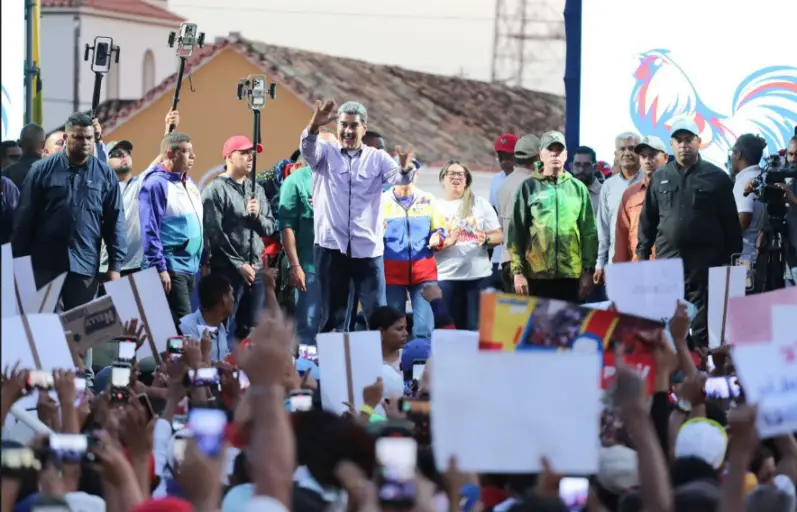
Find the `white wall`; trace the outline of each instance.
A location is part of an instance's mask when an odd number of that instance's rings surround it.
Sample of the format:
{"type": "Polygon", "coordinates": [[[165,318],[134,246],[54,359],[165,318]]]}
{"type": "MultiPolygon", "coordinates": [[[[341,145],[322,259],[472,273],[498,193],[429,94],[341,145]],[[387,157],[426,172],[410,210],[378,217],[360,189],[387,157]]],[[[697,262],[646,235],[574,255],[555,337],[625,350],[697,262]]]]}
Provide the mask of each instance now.
{"type": "MultiPolygon", "coordinates": [[[[83,15],[81,19],[80,64],[80,110],[90,109],[94,85],[94,75],[88,62],[83,62],[83,50],[86,44],[92,44],[96,36],[113,37],[115,45],[120,47],[120,62],[114,72],[119,74],[119,98],[109,98],[107,87],[108,77],[104,77],[101,102],[110,99],[140,99],[146,91],[142,91],[144,57],[148,49],[154,54],[155,86],[177,70],[177,60],[174,49],[167,46],[169,32],[178,28],[178,23],[173,27],[96,15],[83,15]]],[[[73,109],[73,15],[48,13],[42,16],[41,50],[42,54],[42,79],[44,83],[44,106],[45,128],[49,130],[63,123],[73,109]]]]}

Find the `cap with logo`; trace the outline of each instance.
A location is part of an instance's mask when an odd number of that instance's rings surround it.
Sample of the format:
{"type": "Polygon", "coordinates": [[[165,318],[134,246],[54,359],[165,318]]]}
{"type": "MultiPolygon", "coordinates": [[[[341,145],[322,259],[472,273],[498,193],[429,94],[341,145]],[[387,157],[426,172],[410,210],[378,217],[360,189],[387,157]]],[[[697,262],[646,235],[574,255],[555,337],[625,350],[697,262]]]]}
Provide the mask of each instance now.
{"type": "Polygon", "coordinates": [[[496,139],[494,150],[497,152],[509,153],[511,154],[515,152],[515,147],[519,137],[513,134],[507,133],[500,136],[496,139]]]}
{"type": "Polygon", "coordinates": [[[521,158],[531,158],[537,156],[540,150],[540,140],[535,134],[527,134],[520,138],[516,144],[514,152],[516,157],[521,158]]]}
{"type": "Polygon", "coordinates": [[[684,116],[680,116],[672,123],[670,131],[671,137],[675,135],[678,131],[686,131],[694,135],[699,135],[700,131],[695,121],[690,117],[684,116]]]}
{"type": "Polygon", "coordinates": [[[131,142],[127,140],[116,141],[108,142],[106,145],[107,152],[110,154],[114,149],[118,149],[123,150],[130,154],[133,150],[133,146],[131,142]]]}
{"type": "Polygon", "coordinates": [[[558,131],[550,131],[545,133],[542,137],[540,141],[540,145],[541,149],[549,149],[552,145],[557,144],[561,144],[566,150],[566,140],[564,134],[558,131]]]}
{"type": "Polygon", "coordinates": [[[653,149],[660,152],[666,153],[668,152],[666,147],[661,139],[655,136],[644,136],[635,148],[635,153],[640,153],[641,150],[646,147],[653,149]]]}
{"type": "Polygon", "coordinates": [[[235,151],[247,151],[256,148],[257,153],[262,153],[264,147],[260,144],[255,145],[247,136],[241,135],[229,137],[224,144],[222,153],[222,157],[226,159],[228,157],[235,151]]]}

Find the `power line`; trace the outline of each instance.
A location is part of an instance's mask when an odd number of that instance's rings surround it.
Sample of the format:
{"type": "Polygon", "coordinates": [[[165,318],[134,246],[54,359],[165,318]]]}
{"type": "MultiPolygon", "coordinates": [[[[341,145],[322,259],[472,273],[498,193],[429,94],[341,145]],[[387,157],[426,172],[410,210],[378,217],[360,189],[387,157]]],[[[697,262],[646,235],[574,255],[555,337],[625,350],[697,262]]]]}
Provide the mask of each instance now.
{"type": "MultiPolygon", "coordinates": [[[[441,21],[456,21],[489,22],[493,21],[493,17],[472,17],[460,16],[405,14],[393,13],[385,14],[358,12],[348,12],[305,10],[296,10],[280,9],[257,7],[251,7],[244,10],[282,15],[321,16],[328,16],[351,17],[385,19],[410,19],[418,21],[426,20],[441,21]]],[[[208,6],[192,4],[170,4],[170,8],[186,8],[202,10],[225,11],[231,10],[228,6],[208,6]]]]}

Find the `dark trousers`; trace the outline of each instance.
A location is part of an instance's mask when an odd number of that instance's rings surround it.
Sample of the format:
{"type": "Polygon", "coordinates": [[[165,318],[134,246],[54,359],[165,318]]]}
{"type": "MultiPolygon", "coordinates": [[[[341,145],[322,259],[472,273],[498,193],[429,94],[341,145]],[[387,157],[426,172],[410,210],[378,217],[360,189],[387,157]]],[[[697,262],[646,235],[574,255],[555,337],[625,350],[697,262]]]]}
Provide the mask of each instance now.
{"type": "Polygon", "coordinates": [[[254,281],[249,285],[236,269],[224,269],[211,267],[211,273],[220,273],[226,276],[232,285],[234,301],[233,311],[227,321],[227,334],[237,340],[245,339],[253,327],[257,325],[260,315],[265,309],[265,284],[263,280],[261,269],[256,269],[254,281]]]}
{"type": "Polygon", "coordinates": [[[571,278],[559,278],[555,279],[529,279],[529,292],[530,296],[559,300],[576,303],[580,302],[579,297],[579,279],[571,278]]]}
{"type": "MultiPolygon", "coordinates": [[[[93,300],[97,294],[99,283],[97,278],[74,273],[68,272],[61,291],[61,302],[63,310],[67,311],[83,305],[93,300]]],[[[37,289],[42,288],[58,276],[60,272],[41,271],[35,273],[35,280],[37,289]]]]}
{"type": "Polygon", "coordinates": [[[708,267],[695,269],[684,268],[685,278],[685,299],[696,307],[696,313],[691,323],[691,330],[692,340],[695,346],[699,346],[708,347],[709,340],[708,337],[707,314],[708,310],[708,267]]]}
{"type": "Polygon", "coordinates": [[[335,250],[325,248],[315,245],[315,254],[316,272],[318,277],[322,311],[321,332],[349,331],[353,318],[356,314],[357,303],[353,298],[358,296],[366,322],[377,307],[386,305],[386,288],[383,259],[381,256],[373,258],[354,258],[335,250]]]}
{"type": "Polygon", "coordinates": [[[191,305],[191,301],[194,291],[196,282],[194,274],[176,273],[169,271],[171,282],[171,289],[167,297],[168,304],[174,321],[179,332],[180,319],[192,312],[191,305]]]}
{"type": "Polygon", "coordinates": [[[455,280],[439,281],[438,285],[442,291],[443,299],[457,329],[474,331],[478,330],[480,297],[482,291],[492,286],[493,279],[492,275],[484,278],[472,280],[455,280]]]}

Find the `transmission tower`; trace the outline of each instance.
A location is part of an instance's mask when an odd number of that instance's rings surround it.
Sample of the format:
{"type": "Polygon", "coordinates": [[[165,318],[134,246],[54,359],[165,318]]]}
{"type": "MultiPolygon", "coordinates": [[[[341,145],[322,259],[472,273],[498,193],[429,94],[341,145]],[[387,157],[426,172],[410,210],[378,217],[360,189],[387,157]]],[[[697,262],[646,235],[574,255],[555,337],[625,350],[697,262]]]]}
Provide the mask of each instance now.
{"type": "Polygon", "coordinates": [[[495,21],[492,67],[492,81],[516,87],[527,87],[562,94],[563,90],[562,79],[564,68],[564,42],[565,38],[563,12],[564,0],[495,0],[495,21]],[[552,77],[551,72],[559,76],[552,77]]]}

